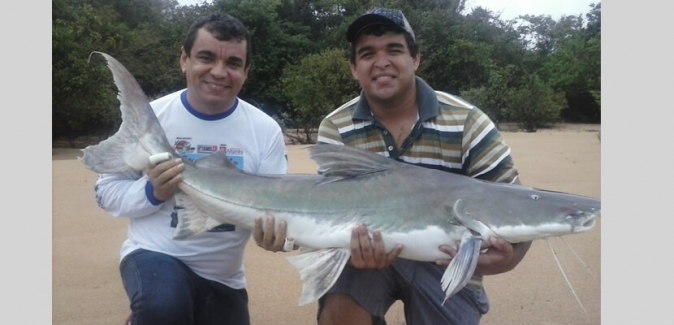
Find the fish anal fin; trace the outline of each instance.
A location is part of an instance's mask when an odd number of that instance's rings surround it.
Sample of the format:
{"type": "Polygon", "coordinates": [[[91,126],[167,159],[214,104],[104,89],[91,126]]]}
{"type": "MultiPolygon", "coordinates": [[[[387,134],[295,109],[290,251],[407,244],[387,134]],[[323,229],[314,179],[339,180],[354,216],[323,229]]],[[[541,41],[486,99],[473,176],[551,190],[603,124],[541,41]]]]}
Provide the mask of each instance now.
{"type": "Polygon", "coordinates": [[[455,294],[465,286],[471,278],[476,267],[480,251],[482,241],[481,237],[475,235],[470,231],[466,231],[462,236],[460,246],[457,255],[453,258],[445,271],[441,280],[441,286],[446,295],[442,303],[443,305],[447,299],[455,294]]]}
{"type": "Polygon", "coordinates": [[[315,301],[321,297],[334,285],[350,257],[350,250],[347,248],[331,248],[315,250],[289,257],[287,258],[290,262],[297,270],[303,283],[302,291],[299,302],[300,307],[315,301]]]}
{"type": "Polygon", "coordinates": [[[194,201],[186,194],[180,191],[175,193],[176,206],[176,212],[178,221],[173,238],[175,240],[184,240],[207,231],[221,224],[200,210],[194,201]]]}

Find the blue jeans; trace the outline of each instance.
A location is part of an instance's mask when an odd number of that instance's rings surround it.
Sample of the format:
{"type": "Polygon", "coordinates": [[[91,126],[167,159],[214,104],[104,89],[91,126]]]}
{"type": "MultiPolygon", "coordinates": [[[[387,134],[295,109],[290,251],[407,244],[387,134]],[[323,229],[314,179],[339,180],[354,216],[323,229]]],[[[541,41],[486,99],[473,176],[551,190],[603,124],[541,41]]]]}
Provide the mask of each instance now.
{"type": "Polygon", "coordinates": [[[120,264],[120,269],[123,285],[129,298],[132,312],[131,325],[153,324],[171,325],[176,324],[190,325],[199,325],[232,324],[249,325],[248,297],[245,289],[233,289],[218,282],[207,280],[197,275],[185,264],[172,256],[142,249],[138,249],[124,257],[120,264]]]}

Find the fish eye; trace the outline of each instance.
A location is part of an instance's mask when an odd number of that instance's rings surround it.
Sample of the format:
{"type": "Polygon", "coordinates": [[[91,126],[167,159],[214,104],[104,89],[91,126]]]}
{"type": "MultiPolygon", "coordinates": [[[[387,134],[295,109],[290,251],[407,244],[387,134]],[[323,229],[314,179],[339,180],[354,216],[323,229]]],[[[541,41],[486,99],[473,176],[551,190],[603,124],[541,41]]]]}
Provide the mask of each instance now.
{"type": "Polygon", "coordinates": [[[534,194],[533,194],[529,197],[532,198],[534,200],[538,200],[540,197],[538,195],[534,194]]]}

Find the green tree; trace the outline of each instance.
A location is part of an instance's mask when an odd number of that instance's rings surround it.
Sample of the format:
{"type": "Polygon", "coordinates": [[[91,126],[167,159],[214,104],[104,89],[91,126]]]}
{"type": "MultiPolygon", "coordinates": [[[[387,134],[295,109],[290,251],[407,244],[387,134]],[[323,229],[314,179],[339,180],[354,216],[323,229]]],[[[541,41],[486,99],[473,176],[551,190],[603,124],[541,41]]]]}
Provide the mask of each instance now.
{"type": "Polygon", "coordinates": [[[513,26],[514,22],[505,22],[492,12],[478,6],[465,16],[456,12],[456,9],[437,9],[424,11],[421,15],[420,28],[416,28],[421,46],[422,57],[419,74],[435,88],[453,93],[459,93],[472,88],[486,87],[494,69],[501,69],[508,65],[519,65],[523,52],[523,47],[519,39],[519,34],[513,26]]]}
{"type": "Polygon", "coordinates": [[[110,1],[84,0],[52,0],[52,138],[73,137],[83,135],[97,135],[104,137],[115,131],[121,121],[118,102],[116,98],[117,91],[109,71],[100,57],[94,55],[89,63],[91,51],[101,51],[112,55],[125,65],[138,81],[144,91],[151,99],[184,87],[185,82],[178,66],[181,42],[188,27],[196,17],[200,9],[196,7],[178,8],[176,0],[122,0],[110,1]]]}
{"type": "MultiPolygon", "coordinates": [[[[130,70],[150,99],[184,88],[185,80],[179,69],[179,55],[185,32],[196,18],[209,13],[226,12],[240,19],[251,31],[253,54],[251,70],[240,96],[292,127],[299,126],[307,130],[317,127],[318,119],[311,125],[291,97],[280,77],[301,65],[299,61],[321,53],[349,49],[344,34],[349,24],[368,9],[377,6],[401,8],[414,29],[421,48],[421,64],[417,73],[436,89],[462,95],[481,108],[497,123],[509,119],[510,106],[502,101],[509,99],[511,89],[520,91],[532,82],[524,76],[535,74],[556,93],[563,93],[567,103],[560,116],[568,121],[599,122],[601,97],[601,3],[592,4],[585,18],[570,16],[555,21],[548,16],[527,16],[505,21],[497,13],[478,7],[466,12],[464,0],[216,0],[198,5],[180,6],[176,0],[52,0],[52,68],[53,136],[106,135],[115,130],[119,122],[119,104],[115,97],[117,91],[103,60],[95,56],[88,62],[91,51],[104,51],[114,56],[130,70]]],[[[344,99],[341,93],[329,89],[320,101],[339,105],[344,99]]],[[[346,66],[340,76],[357,88],[346,66]]]]}
{"type": "Polygon", "coordinates": [[[600,121],[599,105],[592,93],[600,90],[599,60],[600,52],[599,42],[588,42],[581,32],[568,39],[564,40],[559,50],[546,57],[545,63],[539,71],[554,89],[565,93],[570,105],[568,111],[562,112],[562,116],[574,120],[588,122],[596,122],[600,121]]]}
{"type": "Polygon", "coordinates": [[[71,137],[92,134],[110,135],[120,115],[118,109],[112,106],[115,97],[109,72],[104,65],[88,64],[89,53],[94,50],[112,52],[123,46],[123,40],[128,31],[124,26],[116,24],[118,15],[109,5],[97,9],[83,1],[65,0],[53,0],[52,5],[54,16],[52,22],[52,114],[53,124],[52,137],[67,136],[71,137]]]}
{"type": "Polygon", "coordinates": [[[289,124],[299,129],[304,133],[304,137],[298,137],[285,129],[286,134],[302,143],[314,143],[313,134],[323,117],[347,101],[358,95],[358,84],[352,77],[349,67],[346,53],[340,49],[328,49],[320,53],[306,56],[298,64],[288,66],[284,69],[281,81],[283,91],[290,97],[290,112],[287,116],[289,124]]]}
{"type": "Polygon", "coordinates": [[[525,69],[530,73],[535,72],[556,91],[560,91],[564,93],[569,106],[560,115],[567,120],[587,122],[600,122],[600,101],[596,101],[596,94],[600,91],[601,39],[601,4],[590,4],[591,10],[586,16],[588,20],[587,26],[581,16],[563,16],[557,21],[552,20],[549,16],[521,16],[524,22],[519,28],[523,39],[528,41],[526,45],[529,52],[525,57],[525,69]]]}
{"type": "Polygon", "coordinates": [[[546,127],[559,120],[561,110],[566,107],[566,100],[563,93],[556,93],[535,74],[530,74],[525,77],[525,81],[522,86],[511,91],[507,101],[506,112],[510,121],[514,121],[524,130],[530,132],[534,132],[541,127],[546,127]]]}
{"type": "Polygon", "coordinates": [[[498,129],[499,123],[503,120],[502,111],[505,107],[511,92],[512,81],[516,68],[514,65],[509,65],[503,68],[496,68],[492,69],[487,85],[461,92],[461,96],[473,104],[477,106],[488,115],[495,124],[498,129]]]}
{"type": "Polygon", "coordinates": [[[244,99],[251,102],[262,109],[270,115],[279,114],[287,102],[287,97],[279,89],[279,79],[285,66],[296,63],[306,55],[318,51],[317,47],[308,39],[306,34],[291,34],[288,29],[294,32],[302,32],[295,29],[296,25],[283,23],[277,12],[282,4],[281,0],[260,0],[256,1],[236,0],[215,2],[214,10],[226,12],[239,19],[250,30],[252,47],[252,67],[240,95],[244,99]]]}

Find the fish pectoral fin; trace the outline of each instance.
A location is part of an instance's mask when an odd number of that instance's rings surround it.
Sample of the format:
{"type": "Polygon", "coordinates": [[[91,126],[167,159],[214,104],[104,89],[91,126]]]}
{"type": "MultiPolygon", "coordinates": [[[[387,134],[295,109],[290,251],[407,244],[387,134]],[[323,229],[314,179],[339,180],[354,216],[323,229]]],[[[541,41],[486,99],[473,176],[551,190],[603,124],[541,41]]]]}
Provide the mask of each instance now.
{"type": "Polygon", "coordinates": [[[347,248],[331,248],[315,250],[289,257],[287,258],[290,262],[297,270],[303,283],[302,291],[299,302],[300,306],[316,301],[321,297],[334,285],[350,257],[350,250],[347,248]]]}
{"type": "Polygon", "coordinates": [[[451,209],[451,213],[455,220],[465,227],[480,234],[484,238],[489,238],[494,235],[493,231],[484,223],[470,216],[470,213],[466,212],[466,205],[462,199],[458,199],[454,204],[451,209]]]}
{"type": "Polygon", "coordinates": [[[189,196],[179,190],[174,196],[176,201],[176,211],[178,221],[173,238],[175,240],[184,240],[207,231],[219,225],[220,223],[211,218],[200,210],[195,203],[189,196]]]}
{"type": "Polygon", "coordinates": [[[441,285],[442,289],[446,294],[442,304],[450,297],[462,289],[468,282],[471,278],[476,267],[481,247],[482,238],[474,234],[468,230],[462,236],[459,249],[457,255],[453,258],[445,271],[441,280],[441,285]]]}

